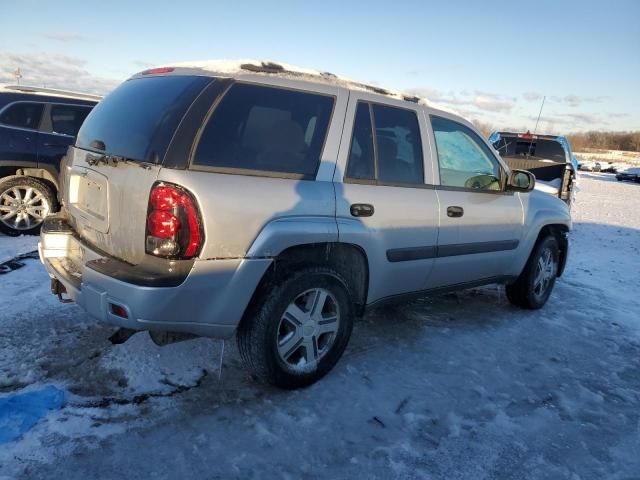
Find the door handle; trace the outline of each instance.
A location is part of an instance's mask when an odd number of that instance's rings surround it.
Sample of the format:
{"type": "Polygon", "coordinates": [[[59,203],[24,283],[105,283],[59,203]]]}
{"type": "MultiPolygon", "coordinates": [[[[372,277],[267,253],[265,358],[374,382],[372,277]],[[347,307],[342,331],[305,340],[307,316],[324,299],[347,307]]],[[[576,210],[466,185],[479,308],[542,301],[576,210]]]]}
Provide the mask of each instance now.
{"type": "Polygon", "coordinates": [[[350,212],[352,216],[357,217],[371,217],[374,213],[374,209],[373,205],[369,204],[353,204],[350,208],[350,212]]]}
{"type": "Polygon", "coordinates": [[[447,209],[447,216],[450,217],[455,218],[462,217],[464,213],[464,211],[462,207],[458,206],[449,206],[447,209]]]}

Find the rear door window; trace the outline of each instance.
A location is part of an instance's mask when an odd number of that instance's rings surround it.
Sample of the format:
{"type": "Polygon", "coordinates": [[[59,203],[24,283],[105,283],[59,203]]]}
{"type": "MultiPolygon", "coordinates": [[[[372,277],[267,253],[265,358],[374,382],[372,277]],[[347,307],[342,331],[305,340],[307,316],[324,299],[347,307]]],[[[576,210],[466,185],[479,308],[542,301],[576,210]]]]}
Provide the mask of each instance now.
{"type": "Polygon", "coordinates": [[[293,174],[311,177],[316,173],[329,124],[335,98],[329,96],[279,88],[245,84],[235,84],[225,95],[211,116],[202,133],[192,162],[195,166],[293,174]]]}
{"type": "Polygon", "coordinates": [[[51,124],[52,132],[72,136],[76,136],[83,122],[92,109],[89,107],[85,107],[66,105],[54,105],[51,106],[51,124]]]}
{"type": "Polygon", "coordinates": [[[357,180],[376,180],[378,184],[424,184],[422,145],[417,115],[415,111],[359,101],[356,112],[346,174],[347,178],[357,180]],[[372,126],[375,126],[375,136],[372,126]]]}
{"type": "Polygon", "coordinates": [[[424,180],[423,167],[423,158],[419,125],[416,112],[409,110],[374,104],[373,108],[378,162],[378,178],[383,183],[423,184],[424,180]]]}
{"type": "Polygon", "coordinates": [[[204,76],[151,76],[132,79],[124,82],[97,105],[86,118],[78,134],[76,145],[81,148],[123,157],[132,160],[154,163],[160,163],[179,124],[189,107],[201,91],[211,82],[212,78],[204,76]]]}
{"type": "Polygon", "coordinates": [[[39,125],[43,109],[43,103],[19,102],[10,105],[4,109],[0,115],[0,123],[8,126],[31,129],[37,129],[39,125]]]}

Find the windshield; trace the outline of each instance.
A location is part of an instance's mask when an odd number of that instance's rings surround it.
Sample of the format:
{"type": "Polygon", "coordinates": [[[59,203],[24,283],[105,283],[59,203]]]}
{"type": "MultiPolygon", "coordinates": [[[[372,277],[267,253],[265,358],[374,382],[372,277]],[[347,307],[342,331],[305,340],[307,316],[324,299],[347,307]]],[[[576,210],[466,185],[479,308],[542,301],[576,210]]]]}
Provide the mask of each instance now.
{"type": "Polygon", "coordinates": [[[93,109],[84,122],[78,134],[76,147],[107,154],[124,157],[128,159],[153,163],[161,163],[173,134],[190,105],[205,86],[213,80],[209,77],[193,76],[150,76],[126,81],[119,86],[93,109]]]}
{"type": "Polygon", "coordinates": [[[531,140],[514,137],[509,137],[503,136],[498,140],[493,143],[495,149],[498,150],[502,157],[533,157],[551,160],[562,163],[566,162],[565,150],[561,144],[553,140],[541,139],[535,139],[531,140]]]}

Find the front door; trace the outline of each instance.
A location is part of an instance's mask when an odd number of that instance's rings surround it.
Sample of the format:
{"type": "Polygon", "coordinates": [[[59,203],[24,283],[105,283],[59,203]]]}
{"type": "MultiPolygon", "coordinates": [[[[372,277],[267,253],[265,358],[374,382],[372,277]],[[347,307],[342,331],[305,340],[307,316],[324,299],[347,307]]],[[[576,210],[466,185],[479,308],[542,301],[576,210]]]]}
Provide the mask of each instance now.
{"type": "Polygon", "coordinates": [[[429,158],[429,143],[425,131],[424,117],[417,105],[413,108],[408,104],[390,99],[380,104],[380,96],[351,92],[336,171],[334,175],[337,219],[340,241],[360,245],[368,255],[369,269],[369,285],[367,302],[371,303],[384,297],[423,289],[433,265],[437,241],[438,203],[432,184],[432,168],[425,168],[424,157],[429,158]]]}
{"type": "Polygon", "coordinates": [[[438,254],[429,284],[431,288],[467,283],[500,277],[510,270],[523,230],[523,209],[519,194],[505,191],[505,172],[502,165],[488,146],[472,128],[457,121],[439,114],[430,116],[436,148],[434,164],[438,166],[440,185],[436,188],[440,205],[439,218],[440,227],[438,243],[438,254]]]}

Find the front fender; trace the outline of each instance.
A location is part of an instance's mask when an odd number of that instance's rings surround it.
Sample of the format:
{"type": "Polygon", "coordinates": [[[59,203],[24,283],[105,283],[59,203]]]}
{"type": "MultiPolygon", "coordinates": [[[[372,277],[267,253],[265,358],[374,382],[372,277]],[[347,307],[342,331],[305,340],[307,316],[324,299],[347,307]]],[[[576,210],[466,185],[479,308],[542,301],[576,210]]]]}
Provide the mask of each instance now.
{"type": "Polygon", "coordinates": [[[569,207],[562,201],[545,193],[534,190],[528,194],[528,201],[523,203],[525,207],[524,216],[524,232],[517,257],[511,274],[518,276],[524,268],[532,251],[542,229],[547,226],[564,226],[570,231],[572,227],[572,222],[569,207]]]}

